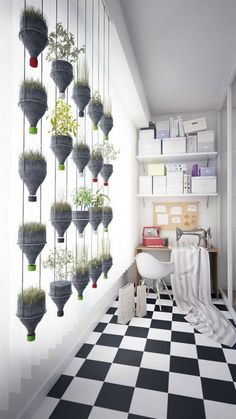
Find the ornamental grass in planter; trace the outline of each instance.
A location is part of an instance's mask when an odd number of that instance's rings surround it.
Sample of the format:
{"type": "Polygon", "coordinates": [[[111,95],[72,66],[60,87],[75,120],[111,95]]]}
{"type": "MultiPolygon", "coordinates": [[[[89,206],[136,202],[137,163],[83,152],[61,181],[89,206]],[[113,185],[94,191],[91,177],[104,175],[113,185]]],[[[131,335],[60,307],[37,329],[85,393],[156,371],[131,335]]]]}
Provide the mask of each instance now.
{"type": "Polygon", "coordinates": [[[54,202],[51,207],[50,215],[50,219],[53,226],[56,230],[58,235],[58,243],[64,243],[64,235],[69,226],[70,226],[72,218],[72,212],[70,204],[66,202],[60,201],[56,202],[54,202]]]}
{"type": "Polygon", "coordinates": [[[36,266],[35,262],[38,256],[44,247],[46,243],[46,226],[43,224],[35,222],[29,222],[24,224],[19,227],[18,236],[18,244],[20,248],[26,256],[28,260],[28,271],[36,271],[36,266]]]}
{"type": "Polygon", "coordinates": [[[72,150],[72,135],[77,136],[78,124],[71,111],[71,105],[66,104],[63,100],[59,99],[56,102],[56,106],[52,113],[50,117],[51,127],[50,133],[52,134],[51,139],[51,143],[50,147],[55,155],[59,163],[58,168],[60,170],[65,170],[65,161],[70,154],[72,150]]]}
{"type": "Polygon", "coordinates": [[[85,251],[80,251],[80,249],[78,253],[77,251],[77,258],[75,259],[75,263],[73,268],[72,281],[73,286],[74,286],[78,293],[78,300],[83,300],[83,292],[87,286],[89,282],[90,278],[89,277],[89,269],[88,254],[87,250],[85,251]]]}
{"type": "Polygon", "coordinates": [[[89,103],[88,109],[88,113],[93,123],[93,130],[98,130],[98,123],[102,117],[103,115],[103,105],[101,100],[101,96],[99,92],[97,91],[95,91],[89,103]]]}
{"type": "Polygon", "coordinates": [[[39,322],[40,322],[46,311],[45,297],[45,293],[42,289],[30,287],[25,289],[18,294],[17,311],[16,316],[21,320],[22,324],[26,327],[27,331],[27,341],[31,342],[35,340],[36,336],[35,334],[35,330],[39,322]]]}
{"type": "Polygon", "coordinates": [[[80,53],[85,51],[85,47],[78,49],[75,45],[74,35],[70,32],[64,29],[62,23],[58,22],[56,26],[56,31],[49,34],[48,52],[46,57],[47,61],[52,62],[51,72],[50,75],[59,90],[59,97],[64,100],[65,96],[65,90],[70,84],[73,78],[73,69],[72,64],[77,60],[80,53]]]}
{"type": "Polygon", "coordinates": [[[102,273],[102,261],[101,257],[96,257],[98,258],[93,258],[89,263],[89,274],[92,281],[92,288],[97,288],[97,282],[102,273]]]}
{"type": "Polygon", "coordinates": [[[51,269],[55,274],[56,280],[50,283],[50,290],[49,294],[53,301],[57,307],[57,316],[60,317],[64,316],[64,307],[66,303],[70,297],[72,292],[71,287],[71,282],[66,279],[66,275],[71,275],[73,264],[73,256],[72,252],[59,248],[54,251],[50,251],[47,259],[43,263],[43,267],[51,269]]]}
{"type": "Polygon", "coordinates": [[[84,110],[85,108],[88,104],[91,98],[90,92],[89,81],[89,71],[87,63],[85,60],[79,59],[77,61],[75,69],[76,69],[76,77],[75,84],[74,84],[72,97],[79,110],[79,117],[84,117],[84,110]]]}
{"type": "Polygon", "coordinates": [[[103,178],[104,182],[104,186],[108,186],[108,181],[113,172],[113,165],[109,163],[117,158],[120,151],[120,150],[116,148],[113,144],[109,143],[107,143],[103,145],[103,153],[104,163],[100,172],[100,173],[103,178]]]}
{"type": "Polygon", "coordinates": [[[20,18],[20,26],[19,37],[25,47],[29,53],[30,59],[29,63],[31,67],[38,67],[38,62],[37,58],[47,45],[48,41],[48,29],[46,20],[43,14],[40,10],[33,7],[26,7],[23,11],[20,18]]]}
{"type": "Polygon", "coordinates": [[[47,95],[46,90],[43,84],[38,80],[31,79],[27,79],[23,81],[20,87],[19,98],[19,102],[18,104],[30,124],[29,131],[30,134],[37,134],[37,125],[38,121],[42,118],[45,113],[47,109],[47,95]]]}
{"type": "Polygon", "coordinates": [[[92,148],[92,150],[89,162],[88,163],[88,167],[91,172],[93,176],[93,182],[97,182],[97,177],[103,166],[103,156],[102,154],[103,146],[98,144],[92,148]]]}
{"type": "Polygon", "coordinates": [[[89,214],[90,218],[89,220],[91,225],[94,232],[96,232],[99,225],[102,222],[103,210],[105,199],[109,199],[110,198],[106,195],[99,192],[101,191],[99,190],[93,195],[91,207],[89,209],[89,214]]]}
{"type": "Polygon", "coordinates": [[[103,115],[100,120],[99,125],[104,135],[104,140],[109,140],[109,133],[113,127],[113,120],[111,112],[111,102],[109,98],[106,98],[104,101],[104,111],[103,115]]]}
{"type": "Polygon", "coordinates": [[[92,193],[91,189],[85,187],[81,187],[77,192],[75,191],[72,198],[73,200],[74,205],[76,206],[76,210],[72,212],[72,220],[74,223],[78,232],[80,237],[83,237],[83,232],[89,221],[89,212],[88,208],[92,205],[92,193]],[[79,206],[79,210],[77,209],[79,206]]]}
{"type": "Polygon", "coordinates": [[[109,270],[110,270],[113,264],[112,255],[111,257],[110,250],[110,240],[107,238],[106,242],[104,239],[102,242],[102,253],[101,257],[102,261],[102,268],[104,276],[104,279],[107,279],[109,270]]]}
{"type": "Polygon", "coordinates": [[[79,172],[79,176],[83,177],[83,172],[90,159],[90,149],[88,145],[81,141],[74,145],[72,152],[72,159],[76,166],[79,172]]]}
{"type": "Polygon", "coordinates": [[[104,206],[102,210],[102,222],[104,229],[105,232],[109,231],[108,230],[108,226],[112,220],[113,218],[113,212],[111,207],[109,206],[104,206]]]}
{"type": "Polygon", "coordinates": [[[36,194],[39,187],[45,179],[47,171],[47,165],[46,160],[42,153],[38,151],[28,150],[20,155],[19,160],[19,174],[22,180],[25,184],[29,192],[28,201],[33,202],[37,201],[37,197],[36,194]]]}

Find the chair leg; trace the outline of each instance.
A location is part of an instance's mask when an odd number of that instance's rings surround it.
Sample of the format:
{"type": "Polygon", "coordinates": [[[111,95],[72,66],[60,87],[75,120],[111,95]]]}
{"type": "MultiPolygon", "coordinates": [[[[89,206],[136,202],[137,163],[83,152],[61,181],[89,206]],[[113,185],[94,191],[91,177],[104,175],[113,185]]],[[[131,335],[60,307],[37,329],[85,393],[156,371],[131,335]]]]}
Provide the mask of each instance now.
{"type": "Polygon", "coordinates": [[[158,283],[156,283],[157,295],[158,295],[159,305],[160,311],[162,311],[161,303],[160,294],[159,287],[158,283]]]}
{"type": "Polygon", "coordinates": [[[164,280],[163,279],[164,286],[170,299],[171,301],[172,299],[172,298],[168,288],[164,280]]]}

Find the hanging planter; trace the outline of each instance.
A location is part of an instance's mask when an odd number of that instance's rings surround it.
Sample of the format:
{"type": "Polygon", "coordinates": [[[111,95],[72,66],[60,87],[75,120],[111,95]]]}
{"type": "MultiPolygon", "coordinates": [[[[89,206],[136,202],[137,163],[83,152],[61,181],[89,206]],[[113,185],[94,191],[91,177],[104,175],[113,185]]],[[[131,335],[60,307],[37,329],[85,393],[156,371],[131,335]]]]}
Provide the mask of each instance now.
{"type": "Polygon", "coordinates": [[[52,66],[50,75],[59,90],[59,96],[61,99],[65,99],[65,90],[70,84],[73,78],[73,68],[71,63],[76,61],[80,52],[84,52],[85,48],[83,47],[80,49],[76,48],[73,34],[64,29],[62,24],[60,21],[56,26],[56,31],[49,34],[49,38],[48,51],[46,58],[49,62],[52,61],[52,66]]]}
{"type": "Polygon", "coordinates": [[[105,255],[107,256],[103,256],[102,261],[102,268],[104,276],[104,279],[107,279],[109,270],[110,270],[113,264],[113,261],[111,256],[109,255],[105,255]]]}
{"type": "Polygon", "coordinates": [[[108,230],[108,226],[112,220],[113,219],[113,215],[112,208],[108,206],[104,206],[103,208],[102,217],[102,222],[104,229],[105,232],[109,231],[108,230]]]}
{"type": "Polygon", "coordinates": [[[76,80],[73,88],[73,92],[72,97],[79,110],[79,117],[84,117],[84,110],[85,108],[88,104],[91,98],[89,84],[89,73],[88,66],[85,60],[78,59],[76,65],[76,76],[75,74],[76,80]]]}
{"type": "Polygon", "coordinates": [[[93,123],[93,130],[98,130],[98,123],[102,117],[103,115],[103,106],[101,100],[101,96],[99,92],[97,90],[93,95],[89,104],[88,109],[88,113],[93,123]]]}
{"type": "Polygon", "coordinates": [[[63,171],[61,170],[65,170],[65,161],[70,154],[72,149],[72,139],[70,136],[60,135],[52,135],[51,138],[51,143],[50,147],[54,153],[58,161],[58,170],[63,171]]]}
{"type": "Polygon", "coordinates": [[[33,202],[37,201],[36,193],[39,187],[45,179],[47,171],[47,166],[45,158],[40,152],[30,150],[27,152],[22,153],[19,159],[19,174],[21,178],[27,187],[29,192],[28,201],[33,202]]]}
{"type": "Polygon", "coordinates": [[[91,225],[94,232],[96,232],[98,227],[102,221],[102,207],[92,207],[90,208],[89,209],[89,221],[91,225]]]}
{"type": "Polygon", "coordinates": [[[73,202],[76,207],[79,207],[79,210],[73,211],[72,212],[72,219],[76,227],[80,237],[83,237],[83,232],[89,221],[89,213],[88,208],[92,203],[92,190],[85,187],[81,187],[77,192],[75,191],[73,195],[73,202]]]}
{"type": "Polygon", "coordinates": [[[102,145],[100,145],[98,144],[93,147],[90,159],[88,163],[88,167],[91,172],[93,176],[93,182],[97,182],[97,177],[101,170],[103,165],[102,149],[102,145]]]}
{"type": "Polygon", "coordinates": [[[104,181],[104,186],[108,186],[108,181],[113,172],[113,165],[111,164],[103,164],[102,168],[100,173],[104,181]]]}
{"type": "Polygon", "coordinates": [[[20,226],[18,233],[18,244],[20,248],[26,256],[28,260],[28,271],[36,271],[36,265],[35,263],[36,259],[44,247],[46,243],[46,228],[44,224],[34,222],[30,222],[20,226]]]}
{"type": "Polygon", "coordinates": [[[97,282],[99,278],[102,273],[102,261],[100,257],[92,259],[89,263],[89,274],[92,281],[92,288],[97,288],[97,282]]]}
{"type": "Polygon", "coordinates": [[[39,322],[40,322],[46,311],[45,298],[45,292],[40,289],[31,287],[24,290],[18,294],[17,311],[16,315],[17,315],[27,330],[27,341],[31,342],[35,340],[36,336],[35,334],[35,330],[39,322]]]}
{"type": "Polygon", "coordinates": [[[29,134],[37,134],[37,125],[38,121],[42,118],[45,113],[47,109],[47,95],[46,90],[42,83],[38,81],[34,81],[32,78],[27,80],[23,81],[20,88],[19,101],[18,105],[19,105],[27,119],[30,125],[29,130],[29,134]]]}
{"type": "Polygon", "coordinates": [[[25,47],[29,53],[30,57],[29,63],[31,67],[38,67],[38,62],[37,58],[47,45],[48,41],[48,29],[46,21],[43,13],[39,10],[32,7],[27,7],[23,12],[20,19],[20,28],[19,37],[25,47]]]}
{"type": "Polygon", "coordinates": [[[84,143],[83,142],[79,142],[74,145],[72,153],[72,159],[76,166],[79,172],[79,176],[83,177],[83,172],[90,159],[90,150],[88,146],[84,143]]]}
{"type": "Polygon", "coordinates": [[[51,207],[51,212],[50,219],[53,226],[56,230],[58,235],[58,243],[64,243],[64,235],[69,226],[70,226],[72,218],[72,213],[70,204],[69,203],[60,201],[61,202],[55,202],[51,207]]]}
{"type": "Polygon", "coordinates": [[[85,259],[80,259],[77,263],[77,265],[74,271],[74,273],[72,277],[72,283],[78,293],[78,300],[83,300],[83,292],[87,286],[89,282],[90,278],[89,277],[89,268],[88,261],[85,259]]]}
{"type": "Polygon", "coordinates": [[[74,223],[78,232],[80,237],[83,237],[83,232],[89,221],[89,212],[88,210],[86,211],[72,211],[72,220],[74,223]]]}
{"type": "Polygon", "coordinates": [[[113,165],[108,163],[115,160],[120,152],[120,150],[115,147],[112,143],[105,143],[103,146],[102,151],[104,159],[104,163],[100,173],[103,178],[104,182],[104,186],[108,186],[108,180],[112,174],[113,172],[113,165]]]}
{"type": "Polygon", "coordinates": [[[111,130],[113,126],[113,120],[112,116],[106,115],[104,114],[101,119],[99,123],[99,125],[104,135],[104,140],[109,140],[109,136],[108,135],[111,130]]]}
{"type": "Polygon", "coordinates": [[[50,285],[50,290],[49,294],[54,303],[56,304],[57,308],[57,316],[60,317],[64,316],[64,307],[66,303],[70,297],[72,293],[71,286],[71,282],[66,280],[57,280],[59,281],[51,282],[50,285]]]}

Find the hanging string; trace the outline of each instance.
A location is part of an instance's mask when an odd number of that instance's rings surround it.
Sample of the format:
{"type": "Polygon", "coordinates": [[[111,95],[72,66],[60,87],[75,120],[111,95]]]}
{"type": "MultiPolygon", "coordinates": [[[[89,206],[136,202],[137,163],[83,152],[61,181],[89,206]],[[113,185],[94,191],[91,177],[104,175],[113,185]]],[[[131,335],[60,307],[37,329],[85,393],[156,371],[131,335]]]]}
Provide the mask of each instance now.
{"type": "MultiPolygon", "coordinates": [[[[100,83],[100,43],[100,0],[98,0],[97,19],[97,80],[98,84],[97,89],[98,87],[98,92],[100,93],[99,89],[100,83]]],[[[99,254],[99,238],[97,234],[97,254],[99,254]]],[[[100,130],[98,130],[97,133],[97,144],[99,144],[100,130]]],[[[97,185],[97,191],[98,189],[98,183],[97,185]]]]}
{"type": "MultiPolygon", "coordinates": [[[[54,158],[54,203],[56,203],[57,195],[56,197],[57,183],[57,166],[56,155],[54,158]]],[[[58,0],[55,0],[55,9],[56,29],[56,54],[55,58],[57,61],[57,33],[58,13],[58,0]]],[[[56,230],[54,226],[54,283],[56,280],[56,269],[55,271],[56,265],[56,230]]],[[[56,108],[57,100],[57,87],[55,84],[55,120],[56,130],[57,128],[57,106],[56,108]]]]}
{"type": "MultiPolygon", "coordinates": [[[[77,0],[76,9],[76,44],[78,50],[79,27],[79,0],[77,0]]],[[[75,248],[76,264],[77,266],[77,256],[78,258],[77,251],[78,242],[77,233],[77,228],[75,228],[75,248]]],[[[76,191],[76,195],[78,191],[78,170],[76,164],[75,166],[75,175],[76,191]]],[[[75,67],[76,69],[76,77],[78,77],[78,59],[75,67]]],[[[76,105],[76,120],[78,124],[78,108],[76,105]]],[[[77,129],[76,141],[78,144],[78,131],[77,129]]],[[[76,211],[77,209],[77,204],[76,206],[76,211]]],[[[77,82],[77,78],[75,81],[77,82]]]]}
{"type": "MultiPolygon", "coordinates": [[[[68,195],[68,159],[66,159],[66,201],[67,203],[68,195]]],[[[70,12],[69,5],[69,0],[67,0],[67,34],[69,34],[69,10],[70,12]]],[[[65,249],[67,253],[67,247],[68,249],[67,243],[68,245],[67,230],[65,233],[65,249]]],[[[66,91],[66,103],[68,107],[68,94],[69,86],[66,91]]],[[[65,278],[67,281],[67,263],[66,261],[65,268],[65,278]]],[[[69,60],[68,51],[67,53],[67,61],[69,60]]],[[[68,122],[67,120],[67,124],[68,126],[68,122]]]]}
{"type": "MultiPolygon", "coordinates": [[[[87,0],[84,0],[84,39],[85,51],[85,55],[84,59],[86,64],[87,64],[87,0]]],[[[84,128],[83,132],[84,136],[84,142],[87,143],[87,113],[85,110],[84,115],[84,128]]],[[[84,235],[83,248],[84,254],[85,256],[86,242],[86,228],[84,231],[83,237],[84,235]]],[[[84,176],[83,180],[84,180],[83,186],[86,187],[86,167],[84,171],[84,176]]]]}
{"type": "MultiPolygon", "coordinates": [[[[92,36],[91,38],[92,42],[92,46],[91,50],[92,56],[91,62],[92,68],[92,81],[91,85],[92,91],[92,95],[94,92],[93,93],[94,85],[94,0],[92,0],[92,16],[91,14],[92,20],[92,36]]],[[[93,256],[93,230],[91,225],[91,260],[93,256]]],[[[91,124],[91,151],[92,153],[93,145],[93,128],[91,124]]],[[[93,192],[93,182],[91,178],[91,188],[93,192]]]]}
{"type": "MultiPolygon", "coordinates": [[[[105,74],[106,56],[106,12],[104,2],[103,4],[103,103],[104,105],[105,95],[105,74]]],[[[103,228],[102,235],[102,241],[104,244],[104,230],[103,228]]],[[[102,192],[104,195],[104,181],[102,185],[102,192]]],[[[105,144],[105,140],[103,135],[103,148],[105,144]]],[[[103,151],[103,159],[104,157],[104,149],[103,151]]]]}
{"type": "Polygon", "coordinates": [[[108,17],[108,67],[107,71],[108,75],[107,79],[108,85],[107,92],[108,90],[108,96],[109,98],[110,86],[110,19],[108,15],[107,19],[108,17]]]}

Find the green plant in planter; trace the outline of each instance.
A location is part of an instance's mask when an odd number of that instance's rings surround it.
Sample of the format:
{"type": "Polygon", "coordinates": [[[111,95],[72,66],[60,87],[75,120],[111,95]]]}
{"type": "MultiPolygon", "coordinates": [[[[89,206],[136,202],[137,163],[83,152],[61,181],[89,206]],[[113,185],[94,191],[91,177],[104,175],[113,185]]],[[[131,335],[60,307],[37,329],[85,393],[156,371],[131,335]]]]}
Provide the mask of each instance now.
{"type": "Polygon", "coordinates": [[[72,278],[72,282],[74,286],[78,293],[78,300],[83,300],[83,292],[89,282],[89,266],[88,255],[88,251],[87,247],[78,247],[76,251],[76,256],[74,259],[75,261],[73,269],[74,269],[72,278]]]}
{"type": "Polygon", "coordinates": [[[20,88],[31,89],[36,89],[42,91],[46,93],[46,89],[44,85],[39,81],[41,80],[35,80],[32,78],[28,78],[30,79],[25,79],[25,80],[21,82],[20,88]]]}
{"type": "Polygon", "coordinates": [[[92,281],[92,288],[97,288],[97,282],[102,272],[102,260],[101,256],[97,256],[97,257],[92,259],[89,263],[89,274],[92,281]]]}
{"type": "Polygon", "coordinates": [[[93,129],[96,130],[98,129],[98,123],[102,117],[103,113],[103,106],[100,93],[98,92],[100,91],[95,91],[92,96],[91,100],[88,107],[88,113],[93,123],[93,129]]]}
{"type": "Polygon", "coordinates": [[[97,182],[97,177],[102,168],[103,164],[103,146],[99,144],[98,144],[94,146],[93,147],[91,153],[90,160],[88,164],[88,167],[91,172],[93,176],[93,182],[97,182]]]}
{"type": "Polygon", "coordinates": [[[30,287],[31,288],[24,289],[23,292],[19,292],[18,297],[18,299],[21,303],[26,304],[35,304],[45,298],[45,292],[42,290],[38,288],[30,287]]]}
{"type": "Polygon", "coordinates": [[[102,250],[101,259],[102,257],[102,267],[104,275],[104,279],[107,279],[107,275],[113,264],[112,255],[111,257],[110,248],[110,242],[109,238],[106,238],[106,241],[103,237],[101,246],[102,250]]]}
{"type": "Polygon", "coordinates": [[[36,150],[35,151],[30,149],[31,150],[26,151],[21,153],[19,157],[20,160],[37,161],[44,161],[46,164],[46,159],[45,157],[40,151],[36,150]]]}
{"type": "Polygon", "coordinates": [[[101,144],[97,144],[93,146],[91,154],[91,158],[95,160],[102,159],[103,157],[103,145],[101,144]]]}
{"type": "Polygon", "coordinates": [[[23,81],[20,86],[19,99],[19,106],[26,117],[30,125],[29,130],[29,134],[37,134],[37,125],[38,121],[42,118],[45,113],[47,109],[47,93],[45,87],[39,80],[35,80],[31,78],[23,81]]]}
{"type": "Polygon", "coordinates": [[[39,187],[45,179],[47,171],[47,166],[45,158],[40,151],[29,150],[22,153],[19,158],[19,174],[21,178],[26,185],[28,189],[29,193],[29,197],[28,198],[29,202],[34,202],[37,200],[36,193],[39,187]]]}
{"type": "Polygon", "coordinates": [[[47,24],[46,20],[41,10],[37,8],[31,7],[26,7],[26,9],[22,11],[21,17],[28,17],[33,19],[31,20],[37,20],[39,19],[45,23],[43,24],[47,24]]]}
{"type": "Polygon", "coordinates": [[[104,194],[102,194],[99,189],[93,196],[92,199],[91,207],[89,209],[90,223],[92,227],[94,232],[96,232],[99,225],[102,221],[103,213],[103,208],[105,200],[105,199],[110,200],[108,196],[104,194]]]}
{"type": "Polygon", "coordinates": [[[75,191],[72,196],[72,199],[75,206],[80,208],[81,211],[85,211],[87,209],[91,206],[93,201],[93,197],[92,190],[86,187],[81,187],[77,192],[75,191]]]}
{"type": "Polygon", "coordinates": [[[62,200],[60,201],[54,202],[51,207],[50,216],[51,222],[55,229],[56,229],[58,236],[58,243],[64,243],[64,235],[69,226],[70,226],[72,218],[72,214],[71,205],[67,202],[66,202],[62,200]]]}
{"type": "Polygon", "coordinates": [[[58,201],[56,202],[54,202],[51,206],[51,210],[57,211],[60,212],[64,212],[69,211],[71,210],[71,206],[68,202],[58,201]]]}
{"type": "Polygon", "coordinates": [[[108,195],[101,193],[100,194],[100,189],[96,191],[97,192],[93,195],[92,202],[92,207],[96,208],[100,208],[104,206],[105,200],[106,198],[109,202],[110,200],[110,199],[108,195]]]}
{"type": "Polygon", "coordinates": [[[36,271],[36,266],[35,262],[37,257],[44,247],[46,243],[46,226],[43,224],[35,222],[28,222],[20,226],[18,232],[18,244],[20,248],[26,256],[28,260],[28,271],[36,271]]]}
{"type": "Polygon", "coordinates": [[[72,63],[76,62],[80,53],[85,51],[85,46],[78,48],[76,47],[75,42],[74,35],[66,30],[63,26],[61,22],[58,22],[56,26],[56,31],[50,33],[48,39],[48,51],[46,56],[46,60],[50,62],[56,60],[64,60],[68,61],[72,63]]]}
{"type": "Polygon", "coordinates": [[[75,66],[75,83],[81,86],[89,86],[89,68],[86,60],[85,59],[81,59],[79,58],[76,63],[75,66]]]}
{"type": "Polygon", "coordinates": [[[103,103],[103,108],[104,116],[109,117],[113,116],[112,115],[112,108],[111,101],[109,97],[105,97],[103,103]]]}
{"type": "Polygon", "coordinates": [[[51,116],[47,116],[47,119],[51,118],[50,119],[51,126],[51,130],[48,132],[54,135],[62,135],[66,136],[71,135],[76,136],[78,131],[78,126],[79,126],[71,110],[71,105],[67,104],[62,100],[58,99],[56,103],[55,109],[52,111],[51,116]]]}
{"type": "Polygon", "coordinates": [[[29,222],[25,223],[19,227],[19,231],[22,232],[27,233],[25,232],[31,233],[35,233],[42,232],[46,231],[46,226],[43,224],[36,222],[29,222]]]}
{"type": "Polygon", "coordinates": [[[111,161],[113,161],[117,159],[120,152],[120,149],[115,146],[111,143],[105,143],[103,146],[103,155],[104,159],[106,162],[111,161]]]}
{"type": "Polygon", "coordinates": [[[18,294],[17,309],[17,315],[21,321],[23,325],[27,328],[27,341],[31,342],[35,340],[35,330],[39,322],[40,322],[46,311],[45,300],[45,292],[38,288],[31,287],[23,290],[18,294]]]}
{"type": "Polygon", "coordinates": [[[100,120],[99,125],[104,135],[104,140],[109,140],[109,133],[111,130],[113,126],[113,122],[111,106],[111,102],[110,98],[106,97],[104,98],[103,109],[103,115],[100,120]]]}

